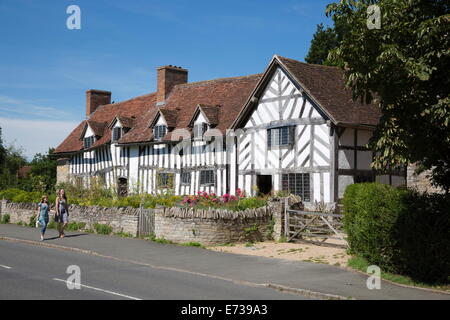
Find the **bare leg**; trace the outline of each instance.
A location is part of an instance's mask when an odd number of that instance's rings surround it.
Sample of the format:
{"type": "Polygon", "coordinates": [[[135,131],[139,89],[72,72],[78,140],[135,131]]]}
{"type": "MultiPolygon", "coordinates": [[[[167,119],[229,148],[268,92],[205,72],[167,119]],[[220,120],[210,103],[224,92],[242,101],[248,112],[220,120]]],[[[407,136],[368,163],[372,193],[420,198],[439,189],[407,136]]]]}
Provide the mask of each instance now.
{"type": "Polygon", "coordinates": [[[61,229],[60,233],[60,237],[64,237],[65,235],[64,234],[64,230],[67,225],[67,221],[66,223],[63,223],[61,229]]]}

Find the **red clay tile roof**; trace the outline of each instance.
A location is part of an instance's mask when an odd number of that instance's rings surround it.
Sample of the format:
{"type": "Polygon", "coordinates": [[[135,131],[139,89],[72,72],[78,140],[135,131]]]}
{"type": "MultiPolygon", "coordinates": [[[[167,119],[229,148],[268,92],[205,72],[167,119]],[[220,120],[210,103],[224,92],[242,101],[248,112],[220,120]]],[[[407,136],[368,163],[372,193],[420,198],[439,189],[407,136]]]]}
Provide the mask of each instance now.
{"type": "MultiPolygon", "coordinates": [[[[98,122],[88,118],[87,123],[92,130],[95,136],[102,137],[107,126],[107,122],[98,122]]],[[[81,136],[80,138],[82,138],[81,136]]]]}
{"type": "Polygon", "coordinates": [[[376,104],[366,105],[352,99],[352,93],[351,89],[345,87],[344,74],[342,70],[337,67],[309,64],[279,56],[275,56],[282,64],[300,84],[318,103],[330,116],[334,123],[361,125],[369,125],[373,126],[377,125],[381,114],[380,110],[376,104]]]}
{"type": "Polygon", "coordinates": [[[163,108],[167,110],[179,110],[176,129],[188,128],[191,119],[198,105],[211,106],[221,106],[215,111],[217,120],[217,129],[225,133],[235,119],[237,115],[261,76],[261,74],[232,78],[228,78],[205,81],[178,85],[174,87],[163,108]]]}
{"type": "Polygon", "coordinates": [[[211,125],[215,126],[219,124],[219,119],[220,105],[213,106],[203,105],[199,105],[199,107],[211,125]]]}
{"type": "Polygon", "coordinates": [[[177,123],[177,116],[178,110],[171,110],[163,108],[162,108],[159,110],[163,117],[166,122],[166,123],[169,128],[173,128],[176,127],[177,123]]]}
{"type": "MultiPolygon", "coordinates": [[[[197,82],[177,85],[173,88],[163,107],[159,108],[166,120],[170,122],[169,126],[173,126],[173,130],[186,129],[190,131],[188,127],[190,121],[195,110],[199,104],[206,105],[220,105],[218,113],[218,123],[217,128],[224,134],[236,117],[251,92],[262,75],[258,74],[254,75],[232,78],[227,78],[197,82]],[[176,121],[175,125],[171,122],[176,114],[176,121]]],[[[153,132],[149,125],[154,124],[157,115],[155,111],[152,117],[147,115],[145,124],[141,120],[141,126],[133,129],[119,140],[119,143],[124,144],[142,143],[152,141],[153,137],[153,132]]],[[[167,141],[171,140],[172,134],[170,130],[162,140],[167,141]]]]}
{"type": "Polygon", "coordinates": [[[132,128],[134,125],[136,121],[136,117],[134,116],[131,117],[117,116],[118,119],[124,128],[132,128]]]}
{"type": "MultiPolygon", "coordinates": [[[[156,94],[152,93],[134,98],[126,101],[101,106],[90,116],[89,120],[82,121],[56,149],[55,152],[56,154],[76,152],[83,149],[83,141],[79,139],[84,130],[87,121],[98,123],[110,123],[115,117],[131,119],[133,116],[137,118],[133,121],[132,129],[124,136],[132,138],[136,135],[136,129],[141,130],[142,127],[148,125],[149,119],[153,116],[157,109],[155,106],[156,98],[156,94]]],[[[111,128],[105,127],[104,131],[100,139],[96,141],[92,148],[111,142],[111,128]]]]}

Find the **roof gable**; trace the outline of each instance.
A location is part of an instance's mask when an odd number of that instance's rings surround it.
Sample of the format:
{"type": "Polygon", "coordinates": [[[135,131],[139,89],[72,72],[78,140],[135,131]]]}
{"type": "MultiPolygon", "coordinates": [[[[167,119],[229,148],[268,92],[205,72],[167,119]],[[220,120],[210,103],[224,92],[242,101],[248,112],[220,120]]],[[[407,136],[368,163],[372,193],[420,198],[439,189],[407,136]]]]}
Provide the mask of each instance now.
{"type": "Polygon", "coordinates": [[[198,104],[194,112],[192,117],[189,122],[188,127],[193,127],[195,122],[199,116],[201,113],[205,119],[210,126],[217,126],[219,122],[219,119],[220,105],[212,106],[198,104]]]}
{"type": "Polygon", "coordinates": [[[345,87],[344,76],[343,72],[339,68],[326,66],[309,64],[275,55],[270,62],[263,75],[232,125],[233,128],[238,128],[247,120],[257,103],[258,99],[263,95],[272,76],[279,66],[289,78],[296,86],[301,93],[306,95],[315,105],[320,113],[324,114],[328,118],[336,125],[360,125],[375,126],[378,122],[380,114],[379,108],[375,104],[365,105],[357,101],[353,101],[351,89],[345,87]]]}

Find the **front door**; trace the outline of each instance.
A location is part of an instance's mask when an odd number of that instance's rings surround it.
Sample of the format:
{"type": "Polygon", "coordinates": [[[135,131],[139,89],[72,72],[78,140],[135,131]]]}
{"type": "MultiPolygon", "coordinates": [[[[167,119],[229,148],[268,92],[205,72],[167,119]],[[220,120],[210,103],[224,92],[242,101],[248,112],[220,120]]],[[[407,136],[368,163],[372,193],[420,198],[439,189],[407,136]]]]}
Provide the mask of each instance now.
{"type": "Polygon", "coordinates": [[[257,186],[260,193],[265,194],[269,194],[272,190],[272,176],[270,175],[257,175],[257,186]]]}
{"type": "Polygon", "coordinates": [[[118,196],[121,197],[126,197],[127,195],[128,190],[127,179],[125,178],[119,178],[118,181],[118,196]]]}

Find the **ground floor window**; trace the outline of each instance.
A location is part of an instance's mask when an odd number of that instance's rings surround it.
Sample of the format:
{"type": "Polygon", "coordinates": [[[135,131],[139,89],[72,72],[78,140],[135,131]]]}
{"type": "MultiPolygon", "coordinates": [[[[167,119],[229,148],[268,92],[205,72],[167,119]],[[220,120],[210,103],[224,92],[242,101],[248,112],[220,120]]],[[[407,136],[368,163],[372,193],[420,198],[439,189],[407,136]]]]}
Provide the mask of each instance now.
{"type": "Polygon", "coordinates": [[[183,170],[181,172],[181,184],[188,185],[192,184],[191,183],[191,172],[183,170]]]}
{"type": "Polygon", "coordinates": [[[174,177],[173,173],[159,173],[157,176],[157,187],[159,188],[163,188],[172,189],[174,185],[173,180],[174,182],[174,177]]]}
{"type": "Polygon", "coordinates": [[[310,173],[290,173],[288,174],[282,174],[282,190],[301,197],[302,201],[306,202],[310,202],[310,173]]]}
{"type": "Polygon", "coordinates": [[[204,170],[200,171],[200,185],[213,184],[214,184],[214,170],[204,170]]]}

